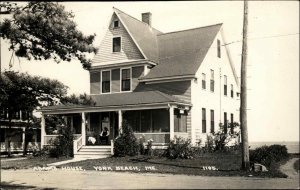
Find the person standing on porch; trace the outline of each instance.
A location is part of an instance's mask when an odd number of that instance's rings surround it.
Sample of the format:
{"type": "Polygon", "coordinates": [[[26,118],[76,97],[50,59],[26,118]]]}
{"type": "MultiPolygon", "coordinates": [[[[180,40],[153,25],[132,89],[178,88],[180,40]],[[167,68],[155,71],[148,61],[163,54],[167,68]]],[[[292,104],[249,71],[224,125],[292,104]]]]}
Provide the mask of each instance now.
{"type": "Polygon", "coordinates": [[[104,127],[104,131],[103,129],[100,135],[100,141],[105,140],[105,143],[108,144],[109,131],[107,127],[104,127]]]}

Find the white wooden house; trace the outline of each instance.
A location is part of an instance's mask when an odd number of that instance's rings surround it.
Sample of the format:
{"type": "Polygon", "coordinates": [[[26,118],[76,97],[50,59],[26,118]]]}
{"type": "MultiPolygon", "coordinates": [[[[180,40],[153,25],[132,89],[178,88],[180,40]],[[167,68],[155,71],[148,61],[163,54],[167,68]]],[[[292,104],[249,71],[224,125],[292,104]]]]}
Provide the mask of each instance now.
{"type": "Polygon", "coordinates": [[[103,127],[108,126],[110,133],[110,140],[116,138],[120,132],[122,121],[126,120],[132,127],[137,137],[144,135],[147,140],[152,138],[156,147],[166,146],[175,135],[190,139],[195,146],[201,138],[203,144],[208,133],[218,130],[219,123],[238,122],[239,118],[238,114],[239,106],[238,96],[239,88],[237,76],[227,48],[221,24],[217,24],[187,30],[164,33],[152,27],[151,22],[151,13],[143,13],[141,21],[113,7],[113,13],[106,33],[100,46],[98,54],[94,57],[90,71],[90,93],[96,104],[92,106],[63,106],[43,107],[42,112],[42,146],[48,144],[49,139],[54,137],[45,133],[45,115],[60,114],[64,115],[69,119],[71,124],[76,120],[77,138],[74,145],[75,156],[91,156],[102,157],[104,153],[100,154],[98,150],[106,148],[106,154],[110,154],[111,146],[89,146],[87,139],[95,136],[96,142],[103,127]]]}

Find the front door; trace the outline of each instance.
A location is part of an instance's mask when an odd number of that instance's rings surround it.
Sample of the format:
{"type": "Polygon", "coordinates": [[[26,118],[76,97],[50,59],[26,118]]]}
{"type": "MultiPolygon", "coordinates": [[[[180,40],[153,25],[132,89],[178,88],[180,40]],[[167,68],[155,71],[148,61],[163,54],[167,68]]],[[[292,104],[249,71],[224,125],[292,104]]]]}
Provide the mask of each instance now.
{"type": "Polygon", "coordinates": [[[118,134],[118,117],[117,113],[113,112],[103,112],[99,113],[91,113],[90,116],[90,126],[87,130],[87,145],[103,145],[110,144],[110,141],[115,138],[118,134]],[[102,138],[101,136],[101,132],[107,127],[109,134],[108,138],[102,138]],[[91,137],[90,139],[89,141],[89,137],[91,137]]]}

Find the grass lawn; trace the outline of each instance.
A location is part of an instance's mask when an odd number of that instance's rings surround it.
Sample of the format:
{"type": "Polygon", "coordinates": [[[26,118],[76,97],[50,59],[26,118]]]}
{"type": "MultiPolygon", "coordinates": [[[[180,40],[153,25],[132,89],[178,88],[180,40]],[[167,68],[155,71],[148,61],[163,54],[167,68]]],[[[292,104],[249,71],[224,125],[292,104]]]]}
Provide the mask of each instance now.
{"type": "MultiPolygon", "coordinates": [[[[33,167],[40,166],[46,166],[46,164],[66,160],[71,158],[60,157],[62,158],[57,158],[39,157],[34,157],[29,155],[24,159],[14,159],[14,156],[12,160],[9,159],[11,158],[1,158],[1,169],[32,169],[33,167]]],[[[18,158],[20,158],[19,156],[18,158]]]]}
{"type": "Polygon", "coordinates": [[[162,157],[154,157],[150,158],[145,156],[125,157],[113,157],[109,158],[88,160],[70,163],[58,167],[72,167],[79,166],[86,170],[95,170],[94,166],[99,167],[103,170],[103,167],[111,167],[113,171],[118,171],[122,172],[122,170],[117,170],[116,166],[117,167],[123,166],[123,168],[131,166],[133,168],[137,168],[140,170],[126,170],[126,172],[141,172],[160,173],[179,174],[192,175],[215,176],[249,176],[249,175],[261,177],[288,177],[282,173],[278,169],[280,164],[278,164],[268,172],[246,172],[240,170],[241,162],[241,156],[237,154],[223,153],[208,153],[201,156],[195,157],[197,158],[187,160],[185,159],[176,159],[172,160],[162,157]],[[203,170],[203,166],[213,166],[219,170],[203,170]],[[151,167],[152,165],[156,170],[147,170],[146,167],[151,167]]]}
{"type": "MultiPolygon", "coordinates": [[[[164,157],[159,157],[155,156],[150,158],[146,156],[124,157],[113,157],[101,159],[95,159],[75,162],[59,166],[57,168],[78,166],[86,170],[95,170],[94,166],[99,168],[98,170],[110,167],[114,171],[118,171],[122,172],[126,170],[117,170],[117,167],[125,169],[127,168],[126,172],[142,172],[159,173],[180,174],[191,175],[214,176],[248,176],[250,175],[258,177],[288,177],[279,170],[280,165],[285,164],[288,159],[282,161],[272,165],[268,172],[249,172],[241,171],[240,168],[242,159],[240,154],[236,153],[235,154],[229,153],[206,153],[191,159],[177,159],[171,160],[164,157]],[[213,166],[219,170],[204,170],[202,166],[213,166]],[[145,167],[150,167],[151,169],[147,168],[145,167]]],[[[7,158],[1,158],[1,169],[31,169],[37,166],[45,166],[50,163],[66,160],[68,159],[64,157],[59,158],[37,157],[28,156],[26,159],[18,160],[10,160],[7,158]]],[[[294,167],[299,167],[299,159],[294,167]]],[[[295,157],[293,154],[289,158],[295,157]]]]}

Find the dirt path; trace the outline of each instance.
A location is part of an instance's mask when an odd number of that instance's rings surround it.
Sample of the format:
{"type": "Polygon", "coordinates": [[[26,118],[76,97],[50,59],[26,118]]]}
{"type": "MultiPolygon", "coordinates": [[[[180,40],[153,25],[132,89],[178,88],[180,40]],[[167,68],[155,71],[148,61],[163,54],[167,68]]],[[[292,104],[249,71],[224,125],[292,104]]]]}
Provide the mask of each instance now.
{"type": "Polygon", "coordinates": [[[294,164],[299,158],[293,158],[291,159],[285,164],[280,167],[280,170],[287,175],[288,175],[288,178],[297,179],[299,179],[299,173],[295,170],[293,166],[294,164]]]}

